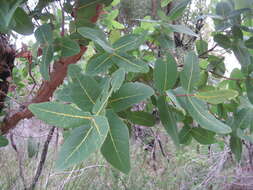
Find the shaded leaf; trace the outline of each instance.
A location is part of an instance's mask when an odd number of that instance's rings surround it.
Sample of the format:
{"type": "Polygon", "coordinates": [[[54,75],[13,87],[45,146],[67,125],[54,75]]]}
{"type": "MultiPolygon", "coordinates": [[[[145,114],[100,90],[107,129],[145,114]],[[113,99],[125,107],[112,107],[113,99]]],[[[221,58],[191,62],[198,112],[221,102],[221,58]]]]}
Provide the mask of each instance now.
{"type": "Polygon", "coordinates": [[[112,60],[113,54],[109,54],[105,52],[105,53],[98,54],[94,55],[91,59],[89,59],[86,69],[86,72],[92,75],[95,75],[102,72],[105,72],[112,66],[113,62],[112,60]]]}
{"type": "Polygon", "coordinates": [[[180,76],[181,82],[182,87],[187,91],[187,93],[191,92],[194,88],[194,87],[197,83],[199,81],[200,75],[199,61],[198,58],[194,52],[190,52],[185,56],[184,63],[184,70],[182,71],[180,76]]]}
{"type": "Polygon", "coordinates": [[[109,124],[109,131],[108,133],[105,141],[101,148],[101,152],[105,158],[110,164],[124,173],[128,173],[130,169],[130,164],[129,143],[129,135],[128,128],[120,118],[111,110],[107,110],[106,116],[107,116],[109,124]]]}
{"type": "Polygon", "coordinates": [[[157,60],[155,65],[154,72],[154,82],[155,86],[160,92],[164,92],[169,89],[173,87],[176,81],[177,77],[177,66],[175,61],[173,57],[170,54],[169,58],[168,63],[167,63],[160,59],[157,60]]]}
{"type": "Polygon", "coordinates": [[[219,45],[220,46],[226,49],[233,47],[232,46],[232,42],[230,38],[226,35],[220,34],[216,34],[214,37],[214,41],[218,43],[219,45]]]}
{"type": "Polygon", "coordinates": [[[168,16],[169,16],[171,20],[175,20],[176,19],[183,14],[184,11],[190,1],[191,0],[183,0],[181,1],[173,7],[171,11],[170,11],[168,16]]]}
{"type": "Polygon", "coordinates": [[[87,38],[94,41],[95,42],[100,45],[103,49],[109,53],[113,53],[114,49],[111,46],[107,40],[105,35],[103,31],[99,29],[97,29],[86,27],[80,27],[79,29],[78,27],[78,32],[83,36],[86,38],[87,38]]]}
{"type": "Polygon", "coordinates": [[[245,45],[248,49],[249,48],[253,49],[253,37],[250,37],[249,39],[245,41],[245,45]]]}
{"type": "Polygon", "coordinates": [[[231,136],[230,139],[230,148],[232,152],[235,156],[236,160],[239,161],[241,160],[242,148],[242,143],[240,138],[233,136],[231,136]]]}
{"type": "Polygon", "coordinates": [[[71,98],[76,105],[80,108],[85,111],[91,111],[91,110],[95,104],[97,99],[100,94],[101,90],[96,80],[92,77],[84,74],[78,73],[75,70],[79,68],[75,65],[70,65],[68,71],[68,77],[69,75],[72,79],[73,81],[70,86],[71,93],[70,91],[71,98]]]}
{"type": "Polygon", "coordinates": [[[50,24],[44,24],[42,25],[36,29],[35,34],[34,34],[36,38],[37,41],[42,44],[46,44],[47,45],[52,44],[53,40],[53,35],[52,28],[50,24]]]}
{"type": "Polygon", "coordinates": [[[124,69],[119,69],[112,74],[111,85],[114,93],[115,92],[122,86],[122,85],[125,79],[125,73],[124,69]]]}
{"type": "Polygon", "coordinates": [[[126,119],[130,120],[133,123],[139,125],[146,126],[150,126],[150,127],[155,125],[156,119],[153,115],[147,112],[141,111],[130,111],[126,113],[126,119]]]}
{"type": "Polygon", "coordinates": [[[116,51],[125,52],[133,50],[139,48],[140,45],[144,43],[145,37],[142,35],[132,34],[128,34],[130,35],[126,35],[117,40],[113,45],[113,47],[115,50],[116,51]]]}
{"type": "Polygon", "coordinates": [[[54,50],[52,45],[48,45],[44,47],[42,51],[42,60],[40,64],[40,72],[42,76],[44,79],[45,80],[49,81],[50,80],[49,69],[50,64],[53,58],[53,56],[54,50]]]}
{"type": "MultiPolygon", "coordinates": [[[[187,110],[192,117],[202,128],[221,134],[226,134],[232,132],[231,128],[227,125],[218,120],[209,112],[206,104],[202,101],[194,97],[187,96],[185,97],[178,97],[179,102],[181,103],[183,107],[187,110]]],[[[176,92],[176,94],[185,94],[185,91],[178,89],[176,92]]]]}
{"type": "Polygon", "coordinates": [[[253,104],[253,80],[251,78],[247,78],[245,82],[246,88],[247,96],[250,102],[253,104]]]}
{"type": "Polygon", "coordinates": [[[215,134],[214,132],[209,131],[202,128],[198,128],[194,127],[195,128],[192,128],[190,132],[192,136],[195,140],[201,144],[208,145],[208,144],[212,144],[216,142],[216,139],[214,138],[215,134]]]}
{"type": "Polygon", "coordinates": [[[13,16],[13,19],[15,23],[15,27],[13,29],[18,33],[24,35],[28,35],[33,33],[34,27],[32,21],[27,14],[22,8],[17,8],[13,16]]]}
{"type": "Polygon", "coordinates": [[[113,94],[110,100],[110,104],[114,110],[114,111],[118,112],[124,110],[129,107],[146,99],[153,95],[154,93],[153,89],[148,86],[141,83],[135,82],[136,83],[129,82],[131,83],[126,83],[123,85],[121,87],[117,92],[113,94]]]}
{"type": "Polygon", "coordinates": [[[166,102],[166,97],[164,96],[159,96],[157,101],[157,105],[159,113],[160,118],[163,125],[166,131],[171,137],[173,141],[176,146],[179,146],[179,138],[177,130],[177,126],[176,119],[169,108],[166,102]]]}
{"type": "Polygon", "coordinates": [[[63,57],[72,56],[78,54],[80,52],[80,48],[77,42],[76,42],[68,37],[64,36],[66,37],[62,37],[60,41],[60,44],[57,44],[60,46],[61,50],[61,56],[63,57]]]}
{"type": "Polygon", "coordinates": [[[180,144],[188,144],[190,143],[192,139],[191,132],[191,127],[187,126],[184,126],[180,131],[178,137],[179,135],[179,140],[180,144]]]}
{"type": "Polygon", "coordinates": [[[102,116],[96,116],[92,121],[92,125],[90,126],[83,126],[76,128],[72,131],[71,132],[69,136],[62,146],[58,156],[58,160],[56,162],[56,168],[57,170],[61,170],[66,169],[87,159],[90,155],[98,150],[102,145],[107,135],[109,129],[109,125],[107,120],[106,117],[102,116]]]}
{"type": "Polygon", "coordinates": [[[198,54],[199,55],[204,54],[202,53],[207,52],[208,48],[208,43],[204,40],[197,40],[196,43],[196,47],[198,54]]]}
{"type": "Polygon", "coordinates": [[[121,53],[117,54],[113,54],[112,60],[121,68],[123,68],[128,72],[136,72],[147,73],[149,70],[148,64],[143,61],[140,59],[129,55],[124,53],[121,53]]]}
{"type": "Polygon", "coordinates": [[[3,147],[8,145],[9,143],[8,139],[5,137],[1,135],[0,136],[0,147],[3,147]]]}

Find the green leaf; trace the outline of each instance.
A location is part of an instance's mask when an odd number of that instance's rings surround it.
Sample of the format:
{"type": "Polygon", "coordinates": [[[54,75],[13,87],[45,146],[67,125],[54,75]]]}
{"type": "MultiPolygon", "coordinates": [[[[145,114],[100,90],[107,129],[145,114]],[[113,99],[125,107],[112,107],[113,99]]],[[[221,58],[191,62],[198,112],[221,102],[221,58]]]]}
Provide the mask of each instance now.
{"type": "Polygon", "coordinates": [[[242,67],[242,72],[248,74],[252,72],[253,70],[251,62],[250,53],[249,51],[245,46],[242,41],[238,41],[237,44],[234,45],[232,49],[235,55],[242,67]]]}
{"type": "Polygon", "coordinates": [[[8,145],[9,143],[7,138],[1,135],[0,136],[0,147],[3,147],[8,145]]]}
{"type": "Polygon", "coordinates": [[[190,132],[192,136],[195,140],[201,144],[206,145],[216,143],[216,139],[214,138],[215,134],[214,132],[209,131],[202,128],[198,128],[194,127],[193,129],[192,127],[190,132]]]}
{"type": "Polygon", "coordinates": [[[146,38],[142,35],[132,34],[128,34],[130,35],[126,35],[117,40],[113,45],[113,49],[114,47],[115,51],[124,52],[130,51],[135,49],[139,48],[140,45],[143,44],[143,43],[145,39],[146,38]]]}
{"type": "Polygon", "coordinates": [[[243,130],[239,128],[238,128],[236,132],[237,136],[242,140],[247,141],[251,143],[253,143],[253,135],[251,134],[245,134],[243,130]]]}
{"type": "Polygon", "coordinates": [[[230,38],[226,35],[220,34],[216,34],[214,37],[214,41],[218,43],[219,45],[220,46],[226,49],[233,47],[232,46],[232,42],[230,38]]]}
{"type": "Polygon", "coordinates": [[[92,77],[84,74],[78,73],[76,71],[79,67],[75,65],[70,65],[68,71],[68,76],[70,76],[71,77],[73,81],[69,87],[70,87],[71,93],[70,91],[71,98],[76,105],[81,109],[85,111],[91,111],[96,102],[97,99],[100,94],[101,90],[96,80],[92,77]]]}
{"type": "Polygon", "coordinates": [[[228,16],[233,9],[233,8],[230,2],[222,1],[224,2],[219,2],[216,6],[216,14],[224,17],[228,16]]]}
{"type": "Polygon", "coordinates": [[[199,62],[198,58],[194,52],[190,52],[185,56],[184,63],[184,70],[182,71],[180,76],[181,82],[182,87],[187,91],[187,93],[191,92],[194,88],[195,84],[196,85],[200,78],[200,73],[199,62]]]}
{"type": "Polygon", "coordinates": [[[185,9],[190,1],[191,0],[183,0],[181,1],[177,4],[172,9],[169,13],[169,15],[168,15],[171,20],[175,20],[180,16],[182,15],[185,9]]]}
{"type": "Polygon", "coordinates": [[[103,145],[102,144],[101,152],[107,161],[113,166],[124,173],[129,173],[130,168],[130,164],[129,143],[129,135],[128,128],[120,118],[111,110],[107,110],[106,116],[107,116],[109,124],[109,131],[107,135],[106,139],[103,145]]]}
{"type": "Polygon", "coordinates": [[[126,72],[136,72],[147,73],[149,70],[148,64],[143,61],[140,59],[129,55],[124,53],[121,53],[117,54],[113,54],[112,60],[121,68],[124,68],[126,72]]]}
{"type": "Polygon", "coordinates": [[[107,40],[105,35],[103,31],[98,29],[95,29],[87,27],[80,27],[79,29],[78,27],[78,32],[83,36],[86,38],[87,38],[94,41],[95,42],[100,45],[103,49],[109,53],[113,53],[114,51],[114,50],[111,46],[107,40]]]}
{"type": "Polygon", "coordinates": [[[153,89],[148,86],[141,83],[136,82],[134,83],[125,83],[117,92],[113,94],[110,100],[110,104],[114,110],[114,111],[118,112],[126,109],[137,103],[138,103],[148,98],[154,94],[154,93],[153,89]]]}
{"type": "Polygon", "coordinates": [[[240,161],[241,160],[242,148],[242,143],[240,138],[233,136],[231,136],[230,141],[230,147],[233,154],[235,154],[235,157],[237,161],[240,161]]]}
{"type": "Polygon", "coordinates": [[[41,44],[45,44],[47,45],[52,44],[53,40],[53,35],[52,28],[50,24],[44,24],[42,25],[38,28],[37,29],[35,32],[35,36],[37,41],[41,44]]]}
{"type": "Polygon", "coordinates": [[[155,125],[156,119],[153,115],[147,112],[141,111],[128,111],[130,112],[126,112],[126,119],[130,120],[132,123],[143,126],[148,126],[150,127],[155,125]]]}
{"type": "Polygon", "coordinates": [[[61,101],[66,102],[72,103],[73,101],[71,97],[71,89],[69,85],[61,85],[63,86],[62,88],[58,88],[56,92],[55,93],[55,97],[56,99],[61,101]]]}
{"type": "Polygon", "coordinates": [[[161,7],[164,7],[168,5],[172,0],[162,0],[161,3],[161,7]]]}
{"type": "Polygon", "coordinates": [[[27,108],[39,119],[40,119],[50,125],[51,125],[63,128],[70,128],[79,126],[90,123],[90,121],[92,117],[90,113],[79,110],[70,105],[57,103],[55,102],[48,102],[44,103],[32,104],[27,108]]]}
{"type": "Polygon", "coordinates": [[[228,100],[230,100],[238,96],[239,95],[237,91],[233,90],[214,90],[212,91],[205,91],[196,93],[195,96],[196,97],[205,101],[212,104],[218,104],[223,103],[228,100]]]}
{"type": "Polygon", "coordinates": [[[112,60],[113,54],[109,54],[105,52],[105,53],[98,54],[94,55],[91,59],[89,59],[86,69],[86,72],[92,75],[95,75],[102,72],[105,72],[112,66],[113,62],[112,60]]]}
{"type": "Polygon", "coordinates": [[[66,37],[62,37],[60,41],[60,44],[57,44],[60,46],[61,50],[61,56],[63,57],[72,56],[78,54],[80,52],[80,48],[78,44],[78,43],[73,40],[72,40],[68,37],[64,36],[66,37]]]}
{"type": "Polygon", "coordinates": [[[1,0],[0,13],[0,19],[1,17],[0,26],[0,31],[5,33],[9,31],[9,27],[11,23],[11,21],[16,10],[22,2],[24,0],[1,0]]]}
{"type": "Polygon", "coordinates": [[[177,77],[177,67],[176,63],[174,59],[170,54],[169,57],[169,58],[167,63],[160,59],[157,60],[155,65],[154,72],[154,82],[155,86],[160,92],[164,92],[169,89],[173,87],[176,81],[177,77]]]}
{"type": "Polygon", "coordinates": [[[247,96],[250,102],[253,104],[253,80],[251,78],[247,78],[245,82],[246,88],[247,96]]]}
{"type": "Polygon", "coordinates": [[[180,130],[179,135],[179,140],[180,144],[188,144],[190,143],[192,139],[191,132],[191,127],[187,126],[185,126],[180,130]]]}
{"type": "Polygon", "coordinates": [[[179,138],[177,130],[177,125],[176,120],[173,114],[172,115],[172,111],[168,106],[166,102],[166,97],[164,96],[159,96],[157,101],[157,105],[159,113],[160,118],[162,123],[165,128],[165,129],[167,132],[171,137],[173,141],[176,146],[179,146],[179,138]]]}
{"type": "Polygon", "coordinates": [[[42,50],[42,60],[40,64],[40,72],[42,76],[44,79],[45,80],[49,81],[50,80],[49,69],[50,64],[53,58],[53,56],[54,50],[52,45],[46,45],[42,50]]]}
{"type": "Polygon", "coordinates": [[[27,14],[22,8],[17,8],[13,16],[13,20],[15,23],[15,27],[13,29],[18,33],[24,35],[28,35],[33,33],[34,27],[32,21],[27,14]]]}
{"type": "Polygon", "coordinates": [[[103,111],[104,111],[108,103],[109,98],[110,98],[113,91],[112,87],[110,90],[110,79],[106,79],[106,80],[103,86],[103,89],[92,110],[93,113],[97,115],[98,115],[103,111]]]}
{"type": "Polygon", "coordinates": [[[245,129],[248,128],[252,131],[253,127],[253,108],[251,107],[246,107],[245,109],[245,107],[241,109],[234,115],[235,120],[235,124],[237,128],[245,129]]]}
{"type": "Polygon", "coordinates": [[[122,85],[125,79],[125,70],[123,69],[119,69],[112,74],[111,85],[114,93],[115,92],[122,86],[122,85]]]}
{"type": "Polygon", "coordinates": [[[92,121],[92,125],[90,126],[82,126],[73,130],[70,135],[64,143],[60,151],[58,156],[58,160],[56,162],[56,168],[57,170],[61,170],[66,169],[87,159],[90,155],[100,149],[108,133],[109,127],[108,121],[107,121],[106,117],[102,116],[96,116],[92,121]]]}
{"type": "Polygon", "coordinates": [[[174,32],[176,32],[186,34],[192,36],[198,37],[198,35],[189,28],[183,25],[175,25],[164,23],[163,22],[163,26],[167,28],[168,28],[174,32]]]}
{"type": "Polygon", "coordinates": [[[253,49],[253,37],[250,37],[249,39],[245,41],[245,46],[248,48],[253,49]]]}
{"type": "Polygon", "coordinates": [[[204,54],[202,53],[207,52],[208,48],[208,43],[204,40],[197,40],[196,43],[196,47],[198,54],[199,55],[204,54]]]}
{"type": "MultiPolygon", "coordinates": [[[[221,134],[227,134],[231,132],[232,131],[230,127],[227,125],[218,120],[209,112],[207,107],[205,103],[202,101],[194,97],[186,96],[188,97],[178,97],[179,102],[182,104],[192,117],[202,128],[221,134]]],[[[184,91],[183,94],[185,94],[184,91]]]]}

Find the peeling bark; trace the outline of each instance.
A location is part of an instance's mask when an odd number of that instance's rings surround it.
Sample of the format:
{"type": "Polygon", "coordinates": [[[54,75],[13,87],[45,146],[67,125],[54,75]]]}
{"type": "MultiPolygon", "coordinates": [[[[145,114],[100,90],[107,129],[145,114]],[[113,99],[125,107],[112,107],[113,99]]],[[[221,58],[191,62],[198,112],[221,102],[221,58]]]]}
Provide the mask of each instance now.
{"type": "Polygon", "coordinates": [[[37,103],[49,101],[51,97],[52,97],[54,92],[63,82],[67,74],[67,71],[68,65],[73,64],[80,60],[80,59],[86,50],[88,48],[84,47],[81,47],[81,51],[76,55],[65,58],[63,58],[55,62],[53,66],[53,70],[50,74],[50,81],[43,81],[38,91],[36,96],[29,102],[27,103],[25,108],[21,111],[19,111],[15,113],[9,117],[5,118],[4,122],[1,127],[1,131],[2,135],[7,133],[17,125],[20,120],[27,118],[27,119],[33,117],[33,116],[32,112],[28,109],[28,105],[32,104],[33,103],[37,103]]]}

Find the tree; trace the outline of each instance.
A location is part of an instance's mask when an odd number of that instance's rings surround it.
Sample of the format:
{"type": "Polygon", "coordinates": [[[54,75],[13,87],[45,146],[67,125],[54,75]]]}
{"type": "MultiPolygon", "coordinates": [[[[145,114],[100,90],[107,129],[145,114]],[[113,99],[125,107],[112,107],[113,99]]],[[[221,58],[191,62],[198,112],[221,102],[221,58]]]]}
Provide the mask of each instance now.
{"type": "Polygon", "coordinates": [[[203,12],[189,11],[191,6],[198,1],[182,0],[174,1],[162,0],[161,5],[155,1],[151,17],[136,18],[130,30],[125,30],[129,23],[121,23],[117,19],[119,12],[117,8],[119,1],[105,0],[68,0],[64,1],[50,0],[46,1],[40,0],[34,8],[30,8],[27,1],[21,0],[3,0],[0,4],[1,21],[0,26],[2,46],[0,68],[4,68],[4,72],[0,73],[1,100],[5,98],[9,84],[8,79],[13,69],[14,58],[23,58],[28,66],[29,76],[34,80],[31,72],[39,68],[43,81],[32,99],[13,114],[8,113],[2,123],[1,146],[7,145],[7,140],[4,136],[21,120],[35,116],[48,124],[65,130],[64,143],[60,150],[56,165],[57,169],[65,169],[79,163],[89,157],[93,152],[100,150],[105,159],[113,166],[124,173],[128,173],[130,169],[129,146],[129,130],[132,124],[137,124],[149,127],[156,126],[157,119],[153,113],[158,112],[158,117],[167,132],[177,147],[190,143],[193,138],[201,144],[212,144],[218,141],[226,143],[229,136],[230,147],[237,159],[240,160],[243,143],[247,145],[253,143],[251,134],[253,129],[252,120],[253,101],[252,74],[252,6],[247,0],[243,0],[243,5],[232,0],[218,2],[212,14],[207,14],[203,12]],[[17,54],[8,41],[16,33],[23,35],[34,34],[36,41],[32,50],[25,46],[17,54]],[[224,57],[213,52],[219,46],[228,52],[232,51],[241,65],[241,69],[236,68],[232,72],[230,77],[225,76],[224,57]],[[209,43],[202,38],[201,30],[204,26],[203,22],[206,17],[211,17],[215,24],[215,31],[211,34],[216,44],[208,49],[209,43]],[[76,64],[83,56],[88,47],[93,48],[95,53],[88,59],[86,64],[76,64]],[[145,101],[145,107],[140,111],[133,111],[133,106],[145,101]],[[182,62],[176,54],[179,49],[183,50],[184,58],[182,62]]]}

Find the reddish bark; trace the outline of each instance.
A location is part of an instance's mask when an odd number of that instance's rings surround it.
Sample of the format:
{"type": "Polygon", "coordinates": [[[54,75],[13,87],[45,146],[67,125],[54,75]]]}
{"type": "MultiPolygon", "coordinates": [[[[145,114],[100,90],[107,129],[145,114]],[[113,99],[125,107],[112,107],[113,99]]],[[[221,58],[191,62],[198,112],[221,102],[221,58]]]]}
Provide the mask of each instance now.
{"type": "Polygon", "coordinates": [[[1,125],[1,130],[2,134],[6,134],[7,133],[16,126],[19,121],[26,118],[30,118],[34,115],[28,110],[27,106],[32,103],[37,103],[49,101],[52,96],[54,92],[62,83],[67,73],[67,71],[68,65],[76,63],[82,56],[86,50],[88,48],[84,47],[81,47],[81,52],[76,55],[65,58],[63,58],[59,60],[54,63],[53,70],[50,74],[50,81],[43,81],[43,82],[35,97],[30,101],[32,102],[27,103],[26,108],[21,111],[20,111],[5,119],[5,120],[2,126],[1,125]]]}

